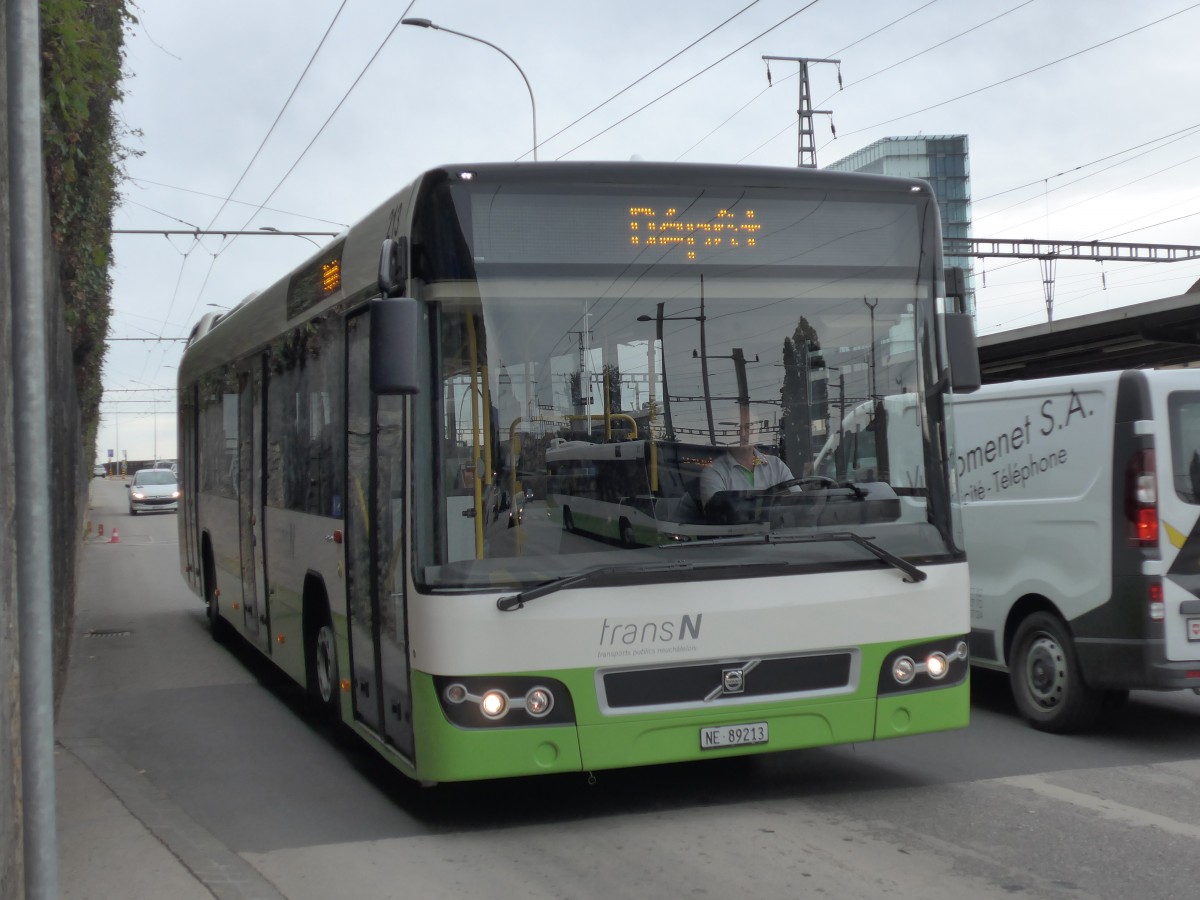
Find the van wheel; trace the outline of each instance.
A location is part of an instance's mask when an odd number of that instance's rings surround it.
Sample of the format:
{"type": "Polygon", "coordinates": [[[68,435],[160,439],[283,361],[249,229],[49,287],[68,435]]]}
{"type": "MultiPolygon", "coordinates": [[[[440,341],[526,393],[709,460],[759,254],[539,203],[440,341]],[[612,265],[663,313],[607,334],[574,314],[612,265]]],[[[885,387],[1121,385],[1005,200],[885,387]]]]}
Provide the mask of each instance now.
{"type": "Polygon", "coordinates": [[[1041,612],[1028,616],[1021,624],[1015,634],[1009,670],[1012,692],[1019,712],[1035,729],[1055,733],[1068,733],[1083,730],[1094,724],[1102,709],[1105,694],[1085,684],[1080,672],[1074,646],[1064,623],[1054,615],[1041,612]]]}

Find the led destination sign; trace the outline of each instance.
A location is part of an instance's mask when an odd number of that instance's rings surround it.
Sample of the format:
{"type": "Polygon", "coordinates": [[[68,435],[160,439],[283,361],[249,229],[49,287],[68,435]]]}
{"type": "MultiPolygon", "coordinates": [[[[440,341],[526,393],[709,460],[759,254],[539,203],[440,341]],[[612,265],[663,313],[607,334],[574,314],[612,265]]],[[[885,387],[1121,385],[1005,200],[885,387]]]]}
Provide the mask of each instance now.
{"type": "Polygon", "coordinates": [[[907,197],[903,203],[872,201],[849,202],[807,192],[708,192],[704,191],[649,194],[588,192],[515,192],[478,185],[453,190],[455,204],[462,208],[461,221],[475,264],[755,265],[846,265],[859,266],[912,258],[922,236],[916,203],[907,197]]]}
{"type": "Polygon", "coordinates": [[[468,235],[476,263],[606,263],[685,264],[698,261],[716,264],[744,264],[749,256],[760,256],[775,237],[765,238],[763,203],[740,206],[737,197],[705,198],[587,194],[509,194],[471,195],[468,235]]]}
{"type": "Polygon", "coordinates": [[[696,260],[698,248],[711,249],[720,248],[749,251],[757,246],[757,235],[762,226],[755,221],[756,213],[752,208],[739,214],[724,208],[718,210],[712,218],[703,221],[683,214],[674,207],[668,207],[660,214],[651,206],[630,206],[629,213],[630,242],[632,247],[679,247],[689,260],[696,260]]]}

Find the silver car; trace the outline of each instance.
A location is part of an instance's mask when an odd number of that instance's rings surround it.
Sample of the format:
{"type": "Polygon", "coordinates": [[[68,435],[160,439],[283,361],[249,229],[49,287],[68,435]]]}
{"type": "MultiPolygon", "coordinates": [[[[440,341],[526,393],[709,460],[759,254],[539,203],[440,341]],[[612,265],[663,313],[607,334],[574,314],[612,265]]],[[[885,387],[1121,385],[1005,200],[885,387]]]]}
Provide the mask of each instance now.
{"type": "Polygon", "coordinates": [[[136,515],[139,511],[156,510],[164,510],[177,511],[180,492],[175,474],[168,469],[142,469],[135,473],[131,482],[128,486],[129,494],[129,515],[136,515]]]}

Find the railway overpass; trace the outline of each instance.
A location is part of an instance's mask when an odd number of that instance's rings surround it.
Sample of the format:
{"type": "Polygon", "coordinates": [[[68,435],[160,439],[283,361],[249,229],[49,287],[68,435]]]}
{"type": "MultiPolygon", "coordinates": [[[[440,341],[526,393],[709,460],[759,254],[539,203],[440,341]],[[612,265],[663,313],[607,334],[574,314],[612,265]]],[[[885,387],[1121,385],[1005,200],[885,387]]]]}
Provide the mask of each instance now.
{"type": "Polygon", "coordinates": [[[1199,280],[1185,294],[980,337],[978,344],[983,383],[990,383],[1074,373],[1183,365],[1200,362],[1200,284],[1199,280]]]}

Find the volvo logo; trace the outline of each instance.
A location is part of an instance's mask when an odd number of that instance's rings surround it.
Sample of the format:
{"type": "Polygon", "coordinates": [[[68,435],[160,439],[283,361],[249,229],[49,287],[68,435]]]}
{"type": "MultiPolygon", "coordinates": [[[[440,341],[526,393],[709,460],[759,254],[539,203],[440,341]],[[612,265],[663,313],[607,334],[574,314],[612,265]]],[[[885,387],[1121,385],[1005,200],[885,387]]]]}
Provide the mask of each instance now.
{"type": "Polygon", "coordinates": [[[762,660],[752,659],[739,666],[722,669],[721,675],[721,683],[705,697],[705,701],[709,702],[724,696],[740,694],[744,693],[747,674],[757,666],[762,660]]]}

